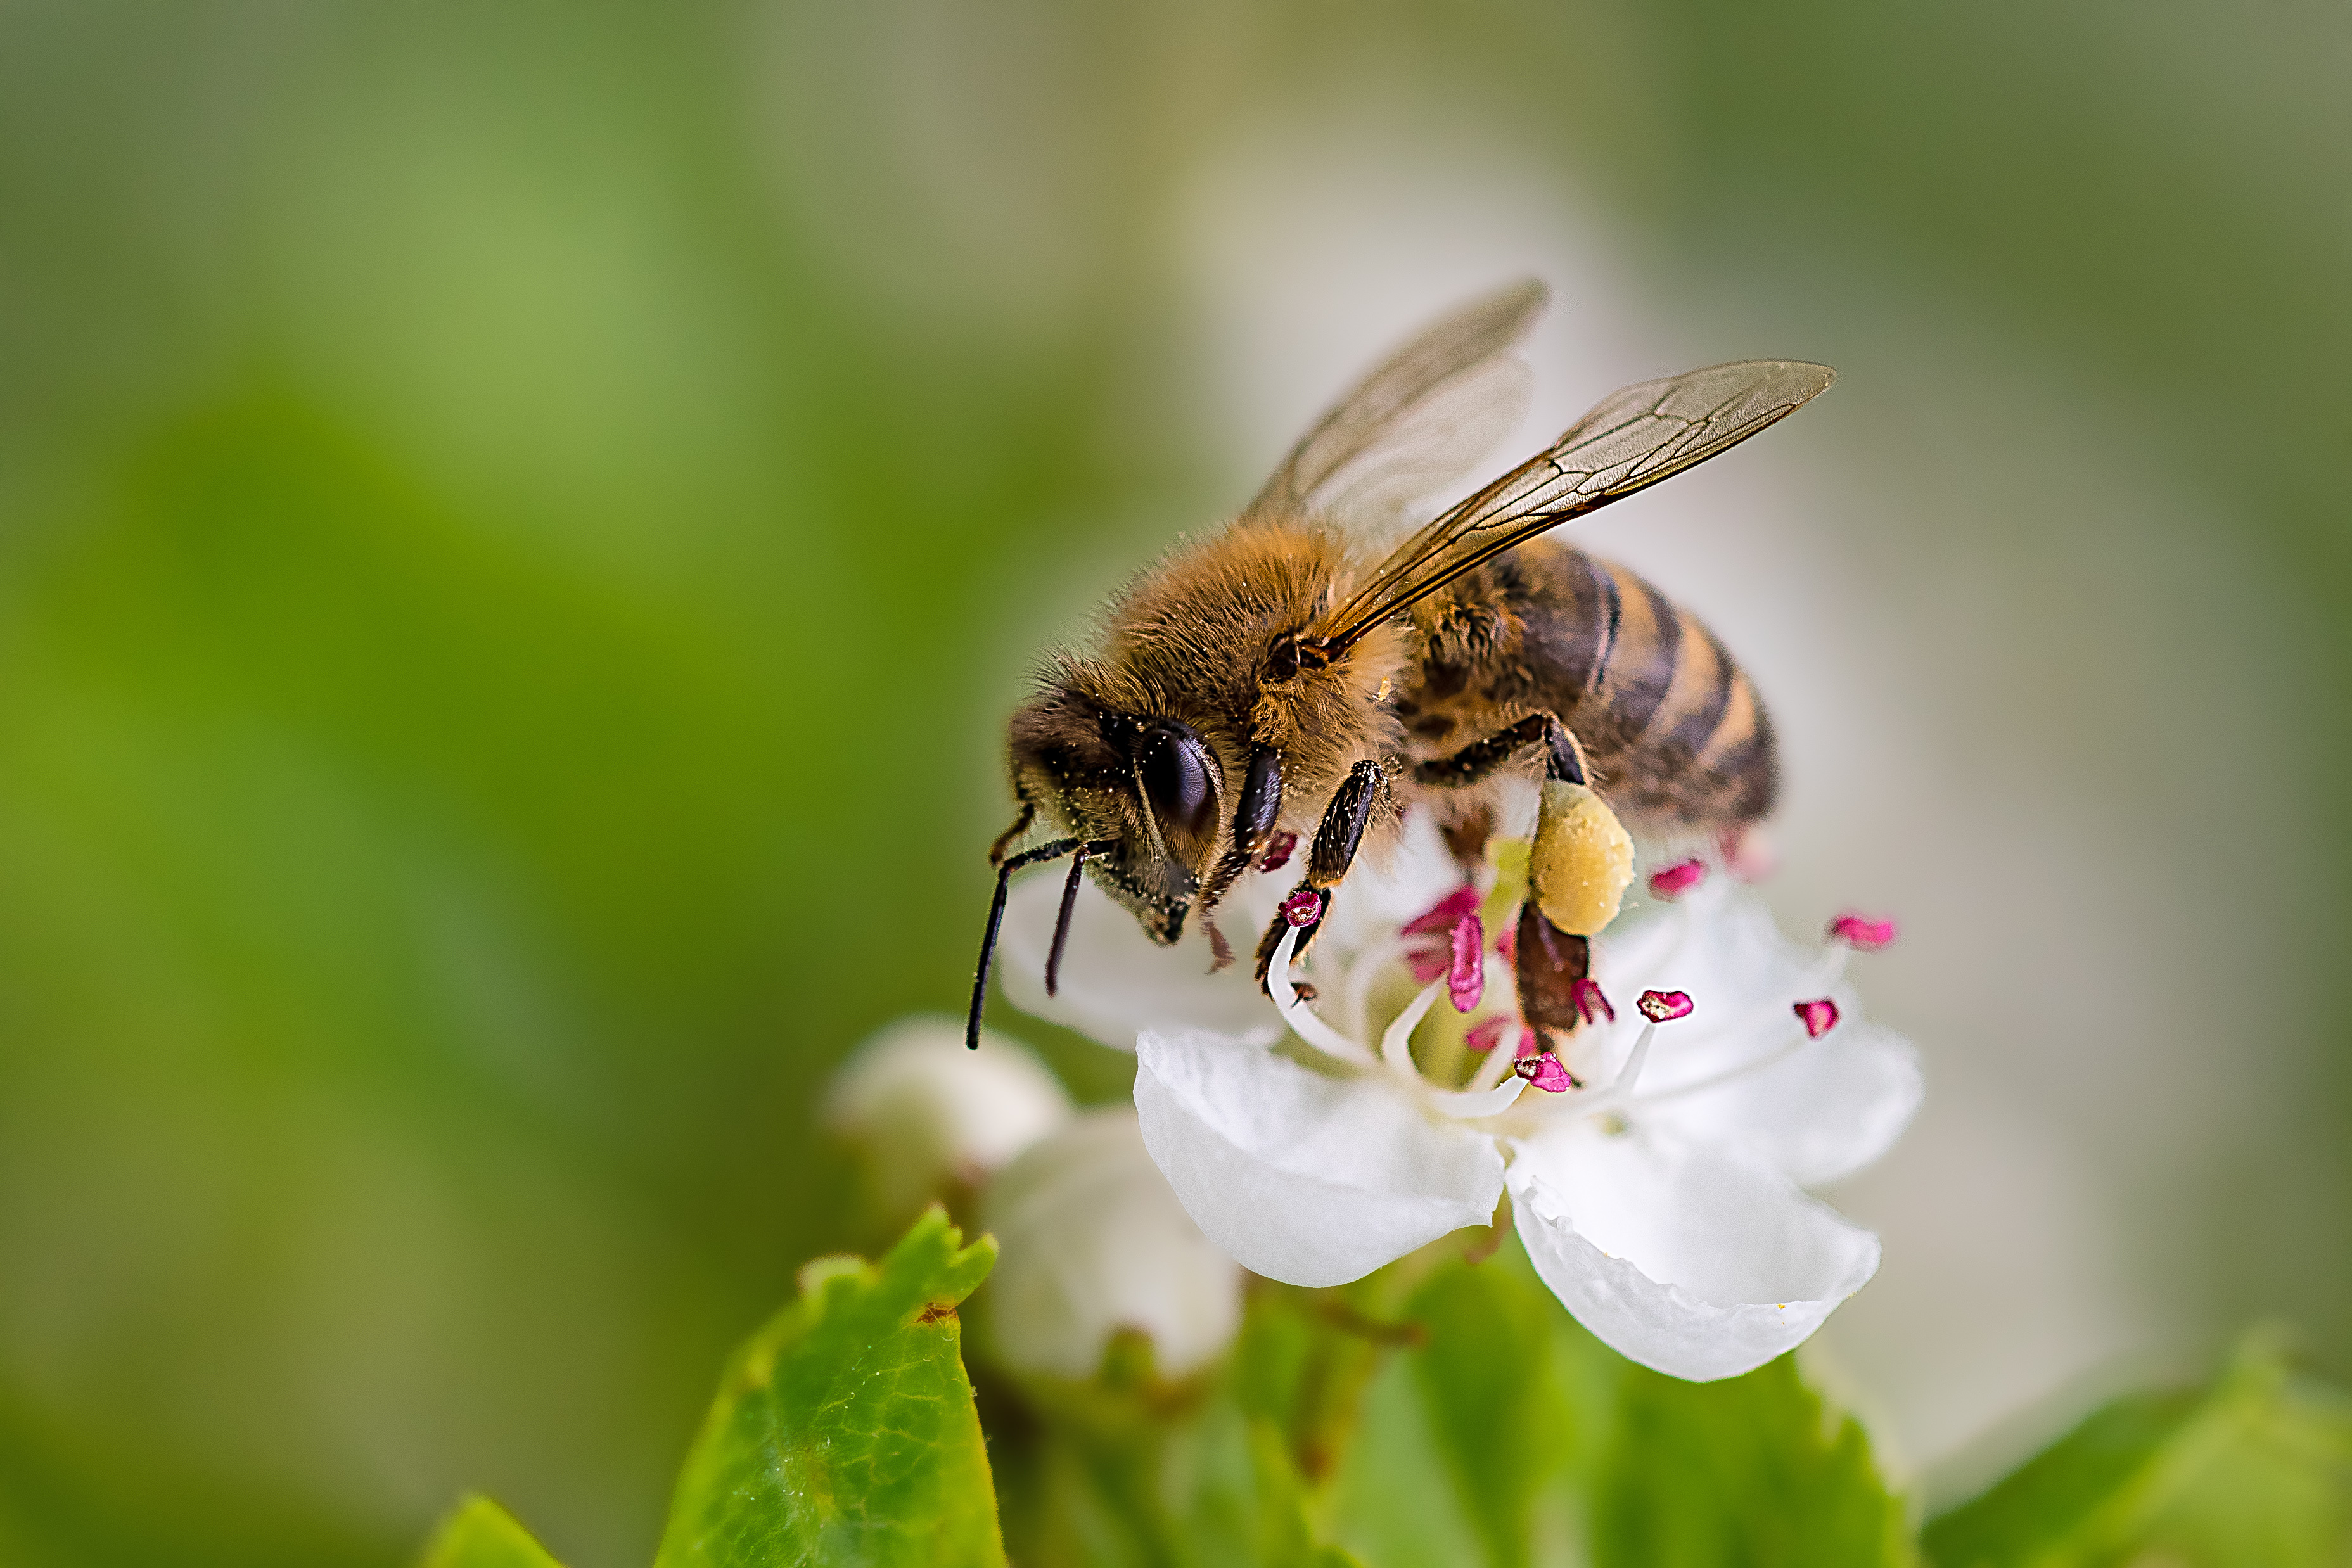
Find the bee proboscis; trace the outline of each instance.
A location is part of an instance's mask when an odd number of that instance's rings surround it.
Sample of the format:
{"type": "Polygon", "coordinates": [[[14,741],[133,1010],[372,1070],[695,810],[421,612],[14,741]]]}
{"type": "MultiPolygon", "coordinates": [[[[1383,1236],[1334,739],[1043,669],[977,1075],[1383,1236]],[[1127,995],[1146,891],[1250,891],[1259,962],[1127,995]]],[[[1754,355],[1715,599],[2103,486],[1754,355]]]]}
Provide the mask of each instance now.
{"type": "MultiPolygon", "coordinates": [[[[1409,803],[1425,805],[1465,863],[1481,857],[1506,779],[1541,768],[1546,834],[1576,809],[1660,841],[1741,834],[1770,811],[1778,788],[1774,733],[1749,679],[1705,625],[1633,573],[1539,535],[1722,453],[1802,406],[1834,380],[1828,367],[1796,361],[1743,361],[1626,387],[1605,399],[1544,450],[1444,510],[1367,567],[1360,558],[1397,509],[1459,475],[1524,408],[1528,374],[1515,353],[1548,298],[1531,280],[1474,302],[1423,332],[1360,382],[1308,431],[1247,507],[1223,529],[1170,553],[1118,596],[1095,651],[1055,654],[1008,727],[1008,760],[1020,815],[990,850],[998,875],[972,996],[968,1042],[976,1045],[992,956],[1013,870],[1066,856],[1071,860],[1045,977],[1052,991],[1082,873],[1133,913],[1155,942],[1175,944],[1198,909],[1221,965],[1229,956],[1212,915],[1240,876],[1286,841],[1306,844],[1299,883],[1256,947],[1261,983],[1287,925],[1302,955],[1360,852],[1393,835],[1409,803]],[[1042,814],[1056,836],[1013,853],[1042,814]]],[[[1517,934],[1519,1000],[1525,1020],[1549,1037],[1576,1027],[1575,986],[1589,971],[1588,940],[1617,902],[1552,895],[1539,855],[1517,934]]]]}

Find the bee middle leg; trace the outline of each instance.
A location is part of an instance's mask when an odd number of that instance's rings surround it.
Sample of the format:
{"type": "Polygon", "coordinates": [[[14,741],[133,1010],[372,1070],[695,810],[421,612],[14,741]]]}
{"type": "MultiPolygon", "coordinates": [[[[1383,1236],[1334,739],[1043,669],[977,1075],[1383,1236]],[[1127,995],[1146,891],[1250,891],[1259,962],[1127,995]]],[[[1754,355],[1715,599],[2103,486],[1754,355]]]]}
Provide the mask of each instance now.
{"type": "MultiPolygon", "coordinates": [[[[1330,897],[1349,869],[1360,845],[1379,790],[1386,786],[1386,775],[1378,762],[1368,760],[1358,763],[1334,795],[1320,821],[1308,852],[1303,877],[1284,904],[1286,912],[1303,894],[1314,895],[1317,904],[1312,919],[1300,923],[1293,958],[1305,956],[1328,911],[1330,897]]],[[[1255,973],[1262,989],[1266,988],[1269,971],[1284,934],[1294,925],[1287,913],[1277,913],[1257,947],[1255,973]]]]}
{"type": "Polygon", "coordinates": [[[1549,712],[1538,712],[1452,755],[1415,765],[1414,781],[1433,788],[1467,788],[1483,782],[1529,747],[1541,743],[1545,749],[1547,776],[1577,785],[1589,783],[1581,747],[1570,732],[1549,712]]]}

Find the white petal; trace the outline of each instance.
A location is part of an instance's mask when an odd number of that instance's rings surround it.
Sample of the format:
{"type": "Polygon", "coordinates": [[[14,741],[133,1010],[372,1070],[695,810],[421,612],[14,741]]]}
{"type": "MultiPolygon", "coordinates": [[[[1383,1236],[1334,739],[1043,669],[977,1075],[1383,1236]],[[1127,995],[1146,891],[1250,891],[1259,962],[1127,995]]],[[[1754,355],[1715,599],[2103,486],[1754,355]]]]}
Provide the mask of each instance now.
{"type": "Polygon", "coordinates": [[[857,1148],[877,1206],[887,1215],[910,1214],[953,1182],[969,1182],[1007,1163],[1072,1114],[1067,1095],[1048,1069],[1024,1045],[991,1030],[977,1052],[965,1049],[961,1021],[929,1016],[905,1019],[868,1038],[837,1070],[826,1094],[824,1118],[830,1129],[857,1148]]]}
{"type": "Polygon", "coordinates": [[[1644,1088],[1658,1088],[1708,1073],[1754,1054],[1760,1030],[1776,1042],[1794,1022],[1790,1008],[1794,1001],[1839,992],[1837,955],[1798,947],[1781,936],[1768,909],[1751,894],[1707,885],[1678,904],[1596,944],[1594,975],[1620,1011],[1620,1030],[1627,1028],[1627,1005],[1645,988],[1687,991],[1695,1011],[1663,1031],[1644,1088]]]}
{"type": "Polygon", "coordinates": [[[1120,1105],[1090,1111],[1033,1147],[987,1185],[982,1197],[981,1221],[998,1239],[1001,1258],[988,1282],[983,1317],[989,1348],[1011,1368],[1082,1379],[1097,1372],[1112,1333],[1124,1328],[1144,1332],[1153,1343],[1156,1371],[1180,1377],[1219,1355],[1239,1328],[1243,1270],[1194,1226],[1145,1150],[1133,1109],[1120,1105]]]}
{"type": "Polygon", "coordinates": [[[1622,1004],[1646,987],[1687,990],[1696,1004],[1691,1017],[1662,1027],[1637,1090],[1634,1114],[1648,1126],[1669,1126],[1703,1146],[1743,1146],[1803,1183],[1825,1181],[1858,1169],[1885,1152],[1916,1113],[1923,1088],[1915,1051],[1900,1036],[1862,1021],[1859,998],[1838,976],[1843,955],[1835,949],[1802,949],[1786,940],[1755,895],[1717,882],[1598,946],[1595,972],[1621,1011],[1616,1025],[1582,1032],[1571,1049],[1571,1064],[1581,1073],[1606,1081],[1619,1067],[1641,1021],[1622,1004]],[[1825,996],[1834,998],[1845,1020],[1819,1040],[1810,1040],[1790,1009],[1795,1001],[1825,996]]]}
{"type": "Polygon", "coordinates": [[[1518,1233],[1541,1277],[1583,1325],[1622,1355],[1664,1373],[1706,1382],[1748,1371],[1802,1343],[1834,1308],[1874,1273],[1880,1254],[1877,1239],[1799,1191],[1785,1176],[1757,1160],[1691,1148],[1642,1127],[1614,1136],[1588,1124],[1568,1126],[1520,1145],[1509,1172],[1518,1233]]]}
{"type": "Polygon", "coordinates": [[[1638,1097],[1633,1114],[1700,1147],[1739,1146],[1769,1161],[1800,1184],[1817,1185],[1861,1169],[1887,1151],[1914,1116],[1924,1095],[1924,1079],[1916,1051],[1907,1040],[1885,1028],[1862,1021],[1848,1011],[1843,1021],[1818,1040],[1801,1040],[1801,1028],[1790,1019],[1795,1050],[1766,1067],[1688,1093],[1638,1097]]]}
{"type": "Polygon", "coordinates": [[[1135,1098],[1146,1145],[1192,1218],[1209,1237],[1245,1267],[1270,1278],[1302,1286],[1331,1286],[1353,1280],[1452,1230],[1488,1223],[1503,1185],[1502,1161],[1491,1137],[1428,1114],[1418,1089],[1380,1071],[1349,1078],[1324,1077],[1261,1046],[1199,1034],[1152,1033],[1139,1039],[1135,1098]]]}
{"type": "Polygon", "coordinates": [[[1115,1049],[1133,1050],[1138,1032],[1146,1028],[1196,1029],[1267,1042],[1285,1032],[1279,1017],[1255,984],[1248,956],[1257,940],[1254,931],[1236,937],[1237,962],[1218,974],[1211,974],[1212,949],[1196,930],[1173,947],[1158,946],[1145,936],[1135,918],[1088,881],[1081,884],[1060,971],[1057,997],[1045,995],[1044,976],[1064,880],[1062,875],[1034,872],[1012,887],[998,949],[997,968],[1007,998],[1024,1012],[1066,1026],[1115,1049]]]}

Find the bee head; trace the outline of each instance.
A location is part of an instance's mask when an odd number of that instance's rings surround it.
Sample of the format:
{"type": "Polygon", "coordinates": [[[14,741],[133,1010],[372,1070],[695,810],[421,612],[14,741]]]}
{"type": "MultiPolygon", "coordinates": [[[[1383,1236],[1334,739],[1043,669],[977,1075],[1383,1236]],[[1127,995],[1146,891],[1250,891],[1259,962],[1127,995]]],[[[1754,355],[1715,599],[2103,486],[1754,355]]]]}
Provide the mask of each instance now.
{"type": "Polygon", "coordinates": [[[1225,788],[1215,753],[1194,727],[1169,716],[1122,713],[1066,687],[1056,687],[1021,709],[1010,727],[1010,759],[1016,794],[1043,808],[1082,841],[1110,846],[1091,853],[1085,865],[1098,886],[1132,912],[1153,942],[1173,946],[1180,938],[1216,847],[1225,788]]]}

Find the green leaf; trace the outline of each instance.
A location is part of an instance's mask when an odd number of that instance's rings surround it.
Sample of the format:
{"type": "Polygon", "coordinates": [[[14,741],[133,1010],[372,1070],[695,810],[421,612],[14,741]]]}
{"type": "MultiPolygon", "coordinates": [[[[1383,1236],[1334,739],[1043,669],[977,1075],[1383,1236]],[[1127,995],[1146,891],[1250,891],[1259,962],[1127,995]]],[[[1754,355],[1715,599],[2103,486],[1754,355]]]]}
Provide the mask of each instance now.
{"type": "Polygon", "coordinates": [[[1352,1285],[1330,1290],[1307,1290],[1265,1282],[1254,1290],[1234,1355],[1234,1382],[1244,1413],[1271,1422],[1286,1442],[1291,1461],[1310,1490],[1324,1487],[1339,1469],[1359,1424],[1366,1389],[1394,1350],[1422,1342],[1419,1325],[1397,1320],[1399,1267],[1394,1265],[1352,1285]]]}
{"type": "MultiPolygon", "coordinates": [[[[1480,1534],[1466,1517],[1455,1487],[1451,1486],[1414,1375],[1405,1357],[1387,1360],[1366,1386],[1358,1408],[1358,1424],[1328,1490],[1329,1533],[1370,1563],[1383,1565],[1475,1564],[1485,1556],[1480,1534]]],[[[1496,1481],[1508,1481],[1507,1466],[1497,1467],[1496,1481]]]]}
{"type": "Polygon", "coordinates": [[[1593,1560],[1598,1568],[1716,1568],[1723,1563],[1752,1568],[1885,1568],[1913,1562],[1904,1503],[1887,1490],[1863,1430],[1852,1418],[1831,1409],[1802,1381],[1790,1356],[1739,1377],[1709,1384],[1690,1384],[1629,1364],[1620,1389],[1615,1433],[1599,1467],[1593,1500],[1593,1560]]]}
{"type": "Polygon", "coordinates": [[[2255,1338],[2211,1389],[2135,1394],[2113,1401],[1980,1496],[1933,1520],[1922,1541],[1937,1568],[2077,1568],[2147,1558],[2195,1568],[2318,1568],[2352,1558],[2352,1404],[2289,1375],[2274,1348],[2255,1338]]]}
{"type": "Polygon", "coordinates": [[[1020,1378],[1017,1392],[1032,1420],[1005,1423],[991,1456],[998,1472],[1009,1554],[1026,1568],[1341,1568],[1355,1560],[1319,1541],[1314,1494],[1298,1470],[1284,1431],[1266,1416],[1249,1414],[1234,1378],[1212,1374],[1171,1381],[1157,1375],[1150,1341],[1139,1333],[1115,1335],[1096,1377],[1077,1381],[1050,1377],[1020,1378]]]}
{"type": "Polygon", "coordinates": [[[1927,1557],[1941,1568],[1983,1563],[2013,1563],[2047,1557],[2070,1562],[2072,1542],[2095,1531],[2094,1517],[2131,1490],[2203,1402],[2201,1391],[2129,1394],[2108,1404],[1982,1495],[1933,1521],[1922,1539],[1927,1557]]]}
{"type": "Polygon", "coordinates": [[[503,1507],[485,1496],[468,1496],[444,1523],[423,1558],[421,1568],[557,1568],[561,1566],[503,1507]]]}
{"type": "Polygon", "coordinates": [[[1550,1375],[1551,1320],[1558,1308],[1548,1296],[1497,1260],[1476,1266],[1458,1262],[1435,1271],[1411,1298],[1407,1314],[1426,1331],[1426,1342],[1410,1356],[1433,1440],[1467,1516],[1496,1568],[1518,1568],[1531,1559],[1532,1516],[1546,1458],[1562,1452],[1569,1421],[1550,1375]]]}
{"type": "Polygon", "coordinates": [[[1266,1568],[1349,1568],[1357,1560],[1340,1548],[1318,1543],[1311,1518],[1306,1487],[1291,1459],[1284,1437],[1272,1423],[1261,1418],[1251,1422],[1248,1435],[1257,1506],[1255,1562],[1266,1568]]]}
{"type": "Polygon", "coordinates": [[[762,1568],[780,1563],[925,1568],[998,1568],[1003,1562],[987,1452],[961,1357],[957,1305],[983,1280],[995,1258],[994,1241],[985,1236],[967,1249],[941,1209],[934,1206],[877,1265],[845,1259],[821,1260],[803,1270],[803,1298],[779,1314],[739,1352],[688,1458],[676,1491],[656,1568],[762,1568]]]}

